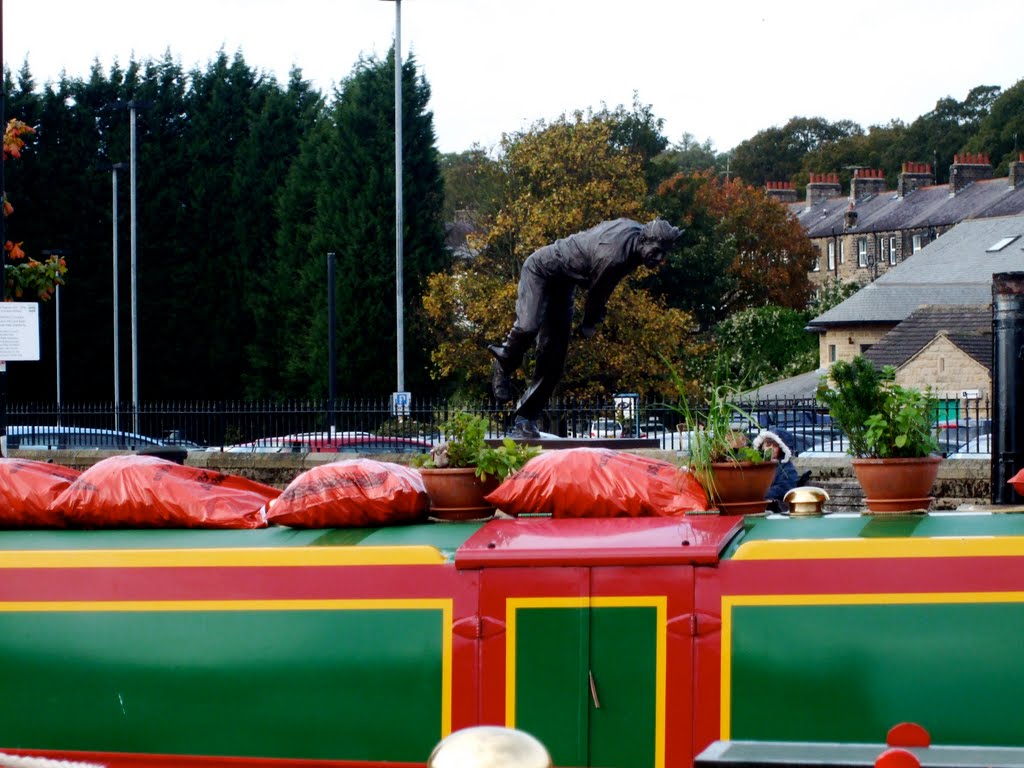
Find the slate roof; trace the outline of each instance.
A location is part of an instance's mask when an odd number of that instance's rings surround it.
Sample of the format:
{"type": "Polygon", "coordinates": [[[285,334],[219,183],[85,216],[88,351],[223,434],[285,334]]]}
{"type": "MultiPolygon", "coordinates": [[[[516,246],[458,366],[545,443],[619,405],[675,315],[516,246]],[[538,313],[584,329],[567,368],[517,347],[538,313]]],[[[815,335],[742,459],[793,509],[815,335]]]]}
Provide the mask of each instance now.
{"type": "Polygon", "coordinates": [[[820,378],[827,373],[827,369],[818,369],[796,376],[768,383],[754,389],[741,393],[742,398],[746,399],[769,400],[797,400],[814,398],[820,378]]]}
{"type": "Polygon", "coordinates": [[[979,305],[927,306],[919,308],[869,349],[864,356],[878,366],[889,365],[900,367],[940,335],[944,335],[966,354],[987,368],[991,369],[992,355],[992,312],[990,304],[979,305]]]}
{"type": "Polygon", "coordinates": [[[879,277],[845,301],[813,319],[808,325],[809,330],[823,331],[832,326],[875,324],[896,324],[906,319],[919,307],[927,305],[961,306],[991,303],[992,277],[994,273],[1024,270],[1024,215],[964,220],[945,234],[879,277]],[[1015,240],[998,252],[990,253],[986,250],[1003,238],[1016,236],[1015,240]]]}
{"type": "Polygon", "coordinates": [[[844,230],[844,218],[851,199],[846,195],[825,200],[808,207],[806,202],[788,203],[787,207],[798,219],[811,239],[848,234],[886,232],[950,226],[967,219],[1024,214],[1024,185],[1010,187],[1006,177],[974,181],[955,195],[951,194],[949,185],[924,186],[901,198],[895,191],[887,191],[861,199],[853,206],[858,215],[856,226],[848,230],[844,230]]]}

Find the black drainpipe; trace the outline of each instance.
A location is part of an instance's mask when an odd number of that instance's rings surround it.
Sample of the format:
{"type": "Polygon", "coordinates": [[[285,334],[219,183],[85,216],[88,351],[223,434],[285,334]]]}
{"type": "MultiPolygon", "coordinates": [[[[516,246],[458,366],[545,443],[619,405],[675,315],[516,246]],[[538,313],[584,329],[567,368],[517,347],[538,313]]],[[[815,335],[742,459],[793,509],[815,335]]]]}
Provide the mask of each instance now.
{"type": "Polygon", "coordinates": [[[993,504],[1010,504],[1021,502],[1008,482],[1024,465],[1024,415],[1017,408],[1024,410],[1024,271],[993,274],[993,423],[991,448],[992,464],[991,474],[992,500],[993,504]]]}

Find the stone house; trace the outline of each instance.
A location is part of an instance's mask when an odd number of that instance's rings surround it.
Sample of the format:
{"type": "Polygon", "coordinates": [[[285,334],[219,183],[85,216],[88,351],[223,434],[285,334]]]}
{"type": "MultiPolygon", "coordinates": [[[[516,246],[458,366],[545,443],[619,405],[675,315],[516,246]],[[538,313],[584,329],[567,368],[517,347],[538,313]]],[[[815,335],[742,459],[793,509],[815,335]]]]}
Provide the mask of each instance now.
{"type": "Polygon", "coordinates": [[[964,220],[1024,214],[1024,155],[1022,151],[1017,161],[1010,163],[1008,177],[992,178],[993,170],[987,156],[978,154],[957,155],[951,168],[949,184],[935,185],[932,165],[923,163],[903,163],[896,190],[887,190],[884,174],[878,169],[857,168],[851,181],[849,194],[844,196],[838,174],[812,174],[806,188],[806,200],[799,202],[794,186],[787,182],[769,182],[765,192],[787,206],[805,229],[819,255],[810,274],[812,285],[820,286],[829,278],[866,285],[897,266],[964,220]]]}
{"type": "Polygon", "coordinates": [[[880,364],[896,365],[898,383],[919,387],[930,386],[953,407],[953,400],[986,399],[991,397],[992,338],[991,333],[992,274],[1024,270],[1024,215],[969,219],[953,227],[945,236],[889,268],[850,298],[810,321],[807,330],[819,334],[819,363],[823,370],[837,360],[851,360],[860,353],[880,364]]]}

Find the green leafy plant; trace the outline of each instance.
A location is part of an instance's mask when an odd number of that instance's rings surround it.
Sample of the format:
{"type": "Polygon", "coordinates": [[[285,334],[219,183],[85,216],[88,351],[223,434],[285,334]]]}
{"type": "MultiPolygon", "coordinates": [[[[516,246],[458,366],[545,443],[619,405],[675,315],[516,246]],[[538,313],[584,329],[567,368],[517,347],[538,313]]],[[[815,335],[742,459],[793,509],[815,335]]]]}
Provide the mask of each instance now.
{"type": "Polygon", "coordinates": [[[490,446],[486,440],[489,424],[486,418],[466,412],[457,412],[439,428],[446,441],[433,449],[430,454],[413,459],[416,466],[432,469],[453,468],[475,468],[475,475],[483,479],[493,475],[503,480],[520,469],[531,459],[541,452],[541,448],[504,437],[500,446],[490,446]]]}
{"type": "Polygon", "coordinates": [[[684,461],[712,497],[716,492],[713,465],[723,463],[738,464],[742,462],[762,463],[771,459],[767,451],[759,451],[750,446],[748,436],[743,430],[757,422],[751,414],[739,405],[739,392],[735,387],[715,381],[707,391],[702,402],[693,405],[688,399],[686,383],[666,359],[672,377],[680,396],[678,403],[669,407],[680,416],[688,445],[684,452],[684,461]]]}
{"type": "Polygon", "coordinates": [[[860,458],[922,458],[939,450],[931,430],[936,401],[930,392],[901,386],[895,383],[895,367],[885,365],[880,371],[866,358],[858,356],[852,362],[840,361],[833,364],[827,376],[822,377],[817,390],[817,399],[828,407],[833,424],[839,427],[848,438],[848,453],[860,458]]]}

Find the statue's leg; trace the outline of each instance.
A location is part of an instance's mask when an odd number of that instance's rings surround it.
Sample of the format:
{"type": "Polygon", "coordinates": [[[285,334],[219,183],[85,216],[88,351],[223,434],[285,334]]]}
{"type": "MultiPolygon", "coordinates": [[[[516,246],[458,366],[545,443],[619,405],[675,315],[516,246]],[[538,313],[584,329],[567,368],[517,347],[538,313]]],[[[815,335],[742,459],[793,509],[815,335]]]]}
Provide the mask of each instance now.
{"type": "Polygon", "coordinates": [[[574,289],[570,285],[549,296],[546,312],[537,336],[537,358],[530,386],[519,402],[516,412],[517,417],[534,423],[540,417],[550,397],[562,376],[572,326],[574,289]]]}
{"type": "Polygon", "coordinates": [[[510,378],[521,365],[526,352],[536,339],[541,319],[547,311],[546,279],[532,269],[533,263],[528,259],[521,273],[518,289],[515,324],[502,344],[489,345],[488,350],[495,358],[492,381],[495,399],[502,403],[512,399],[510,378]]]}

